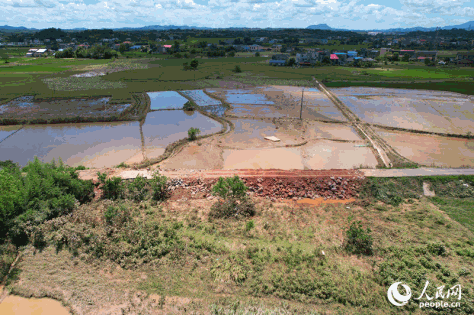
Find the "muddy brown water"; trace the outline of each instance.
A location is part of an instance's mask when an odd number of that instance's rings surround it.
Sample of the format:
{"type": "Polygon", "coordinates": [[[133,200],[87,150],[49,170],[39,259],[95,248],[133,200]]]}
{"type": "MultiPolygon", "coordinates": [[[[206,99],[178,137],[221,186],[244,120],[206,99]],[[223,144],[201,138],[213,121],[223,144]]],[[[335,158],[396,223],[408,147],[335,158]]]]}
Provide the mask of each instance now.
{"type": "Polygon", "coordinates": [[[381,128],[376,128],[376,132],[391,146],[399,152],[403,156],[415,162],[425,165],[432,166],[449,167],[474,166],[474,140],[461,139],[457,138],[450,138],[438,136],[415,134],[407,132],[395,131],[388,131],[381,128]]]}
{"type": "Polygon", "coordinates": [[[0,314],[5,315],[70,315],[71,313],[58,301],[52,299],[46,298],[37,299],[35,298],[31,298],[29,299],[13,295],[8,295],[0,304],[0,314]]]}
{"type": "Polygon", "coordinates": [[[187,130],[192,127],[200,128],[202,135],[218,132],[222,128],[221,124],[197,112],[186,112],[178,110],[175,111],[157,111],[149,113],[141,127],[139,122],[94,123],[44,125],[31,125],[24,128],[0,143],[0,160],[11,160],[24,166],[36,156],[44,162],[49,162],[55,158],[56,162],[60,156],[66,164],[73,166],[83,165],[87,167],[111,167],[124,162],[139,162],[146,157],[150,158],[160,156],[168,144],[183,138],[187,137],[187,130]]]}
{"type": "Polygon", "coordinates": [[[447,92],[415,90],[362,88],[344,88],[342,89],[331,89],[356,115],[366,122],[395,127],[441,133],[464,134],[468,132],[474,132],[474,102],[468,97],[462,94],[447,92]]]}

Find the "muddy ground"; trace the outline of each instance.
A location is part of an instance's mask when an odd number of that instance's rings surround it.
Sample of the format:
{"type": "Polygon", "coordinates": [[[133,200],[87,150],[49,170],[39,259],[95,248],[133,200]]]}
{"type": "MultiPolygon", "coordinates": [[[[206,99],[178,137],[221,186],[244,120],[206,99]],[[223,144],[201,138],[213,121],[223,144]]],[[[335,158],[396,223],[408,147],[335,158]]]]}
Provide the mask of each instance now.
{"type": "Polygon", "coordinates": [[[380,128],[375,128],[376,132],[391,146],[399,152],[403,156],[421,165],[443,167],[474,167],[474,140],[462,139],[431,135],[415,134],[407,132],[397,131],[390,131],[380,128]]]}

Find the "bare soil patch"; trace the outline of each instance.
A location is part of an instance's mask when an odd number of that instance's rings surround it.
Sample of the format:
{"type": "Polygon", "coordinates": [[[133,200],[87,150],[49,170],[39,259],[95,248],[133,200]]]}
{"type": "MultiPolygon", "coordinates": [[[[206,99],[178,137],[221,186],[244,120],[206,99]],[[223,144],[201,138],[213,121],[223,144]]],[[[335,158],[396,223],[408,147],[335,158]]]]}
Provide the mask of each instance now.
{"type": "Polygon", "coordinates": [[[376,132],[391,146],[403,156],[417,163],[428,166],[451,167],[474,166],[474,140],[454,138],[449,138],[440,136],[430,135],[415,134],[407,132],[397,131],[389,131],[379,128],[375,128],[376,132]]]}

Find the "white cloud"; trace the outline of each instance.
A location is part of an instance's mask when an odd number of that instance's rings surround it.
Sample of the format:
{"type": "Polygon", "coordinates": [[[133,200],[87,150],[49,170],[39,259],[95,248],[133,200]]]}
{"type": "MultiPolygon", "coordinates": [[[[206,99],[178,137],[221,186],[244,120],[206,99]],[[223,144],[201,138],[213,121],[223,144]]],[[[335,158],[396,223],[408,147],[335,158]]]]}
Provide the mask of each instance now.
{"type": "Polygon", "coordinates": [[[452,23],[445,20],[447,16],[463,21],[474,18],[474,8],[471,0],[400,0],[403,6],[401,10],[390,7],[390,1],[386,5],[376,4],[362,4],[360,0],[209,0],[208,5],[201,5],[192,0],[99,0],[97,4],[86,5],[83,0],[0,0],[3,6],[0,12],[0,24],[42,28],[51,26],[64,28],[79,27],[105,27],[138,26],[160,24],[180,24],[221,27],[241,25],[252,27],[305,27],[311,24],[325,23],[333,27],[345,27],[357,29],[447,25],[452,23]]]}

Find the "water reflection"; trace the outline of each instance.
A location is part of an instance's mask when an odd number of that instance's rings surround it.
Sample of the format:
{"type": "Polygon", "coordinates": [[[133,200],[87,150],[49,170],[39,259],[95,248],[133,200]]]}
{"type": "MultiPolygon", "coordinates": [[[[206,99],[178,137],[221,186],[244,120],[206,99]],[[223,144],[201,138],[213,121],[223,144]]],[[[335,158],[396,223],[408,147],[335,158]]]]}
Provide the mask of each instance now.
{"type": "Polygon", "coordinates": [[[61,157],[65,163],[72,166],[83,165],[87,167],[111,167],[126,161],[140,162],[151,155],[155,157],[163,152],[167,145],[180,139],[187,137],[187,130],[192,127],[200,128],[202,135],[218,132],[222,128],[221,124],[197,112],[185,112],[181,110],[174,111],[157,111],[148,113],[145,119],[139,122],[95,123],[44,125],[31,125],[24,128],[0,143],[0,160],[11,160],[24,166],[36,156],[41,160],[47,162],[61,157]]]}

